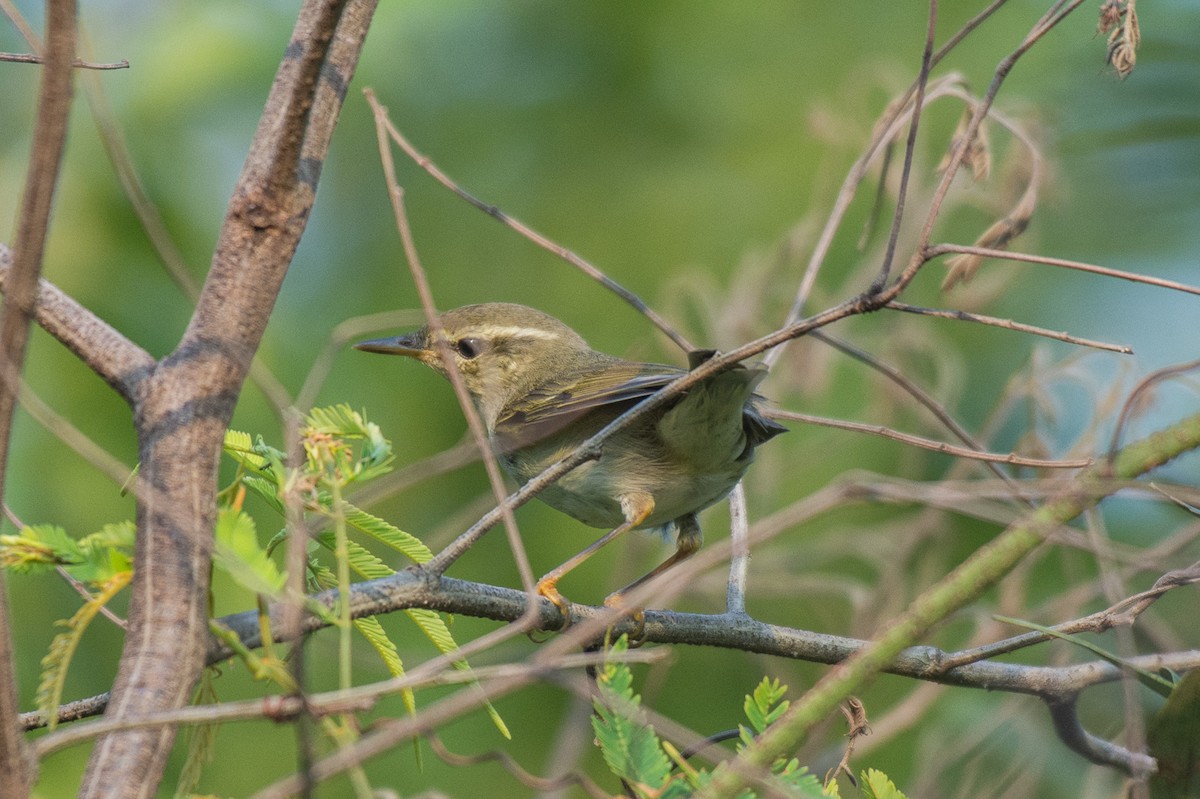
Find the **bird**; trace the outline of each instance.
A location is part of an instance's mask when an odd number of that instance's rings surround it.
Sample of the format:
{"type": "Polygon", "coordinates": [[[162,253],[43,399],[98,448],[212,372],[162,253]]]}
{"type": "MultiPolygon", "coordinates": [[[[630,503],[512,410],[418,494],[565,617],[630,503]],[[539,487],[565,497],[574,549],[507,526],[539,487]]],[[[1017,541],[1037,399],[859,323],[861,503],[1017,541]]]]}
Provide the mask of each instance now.
{"type": "MultiPolygon", "coordinates": [[[[567,455],[617,417],[687,373],[688,369],[664,364],[634,362],[592,349],[581,335],[555,317],[523,304],[483,302],[443,312],[434,323],[404,335],[358,342],[354,347],[365,352],[409,356],[447,377],[449,368],[436,339],[439,334],[486,429],[500,467],[521,486],[567,455]]],[[[541,501],[589,526],[611,531],[539,579],[535,590],[558,607],[568,625],[571,605],[556,588],[559,581],[600,549],[632,529],[675,532],[675,552],[654,569],[608,597],[604,604],[619,608],[622,596],[694,554],[704,541],[696,514],[726,497],[750,467],[757,447],[788,429],[764,415],[764,399],[754,391],[767,374],[765,367],[735,364],[704,379],[604,440],[599,458],[583,462],[536,495],[541,501]]],[[[715,350],[701,350],[688,355],[692,369],[714,355],[715,350]]]]}

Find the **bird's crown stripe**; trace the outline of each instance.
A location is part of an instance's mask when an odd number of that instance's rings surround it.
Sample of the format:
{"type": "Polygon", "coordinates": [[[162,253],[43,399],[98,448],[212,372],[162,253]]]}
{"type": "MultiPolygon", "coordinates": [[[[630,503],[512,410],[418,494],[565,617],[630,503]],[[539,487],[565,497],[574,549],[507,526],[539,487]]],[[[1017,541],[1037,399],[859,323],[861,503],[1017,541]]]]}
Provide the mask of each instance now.
{"type": "Polygon", "coordinates": [[[533,338],[547,340],[555,340],[561,337],[558,333],[538,328],[500,325],[487,325],[477,328],[479,334],[487,338],[533,338]]]}

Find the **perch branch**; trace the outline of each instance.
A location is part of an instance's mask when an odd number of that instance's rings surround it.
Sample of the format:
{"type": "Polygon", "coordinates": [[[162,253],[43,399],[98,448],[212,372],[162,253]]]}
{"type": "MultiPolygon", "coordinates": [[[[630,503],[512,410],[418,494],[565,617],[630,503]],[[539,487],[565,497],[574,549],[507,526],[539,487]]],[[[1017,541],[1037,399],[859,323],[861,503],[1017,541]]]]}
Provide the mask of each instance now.
{"type": "Polygon", "coordinates": [[[795,421],[884,437],[920,448],[957,457],[1034,468],[1058,468],[1077,469],[1089,466],[1093,461],[1089,459],[1063,460],[1032,458],[1012,453],[993,453],[955,446],[947,443],[897,431],[882,425],[867,424],[772,409],[765,414],[771,418],[788,421],[795,421]]]}

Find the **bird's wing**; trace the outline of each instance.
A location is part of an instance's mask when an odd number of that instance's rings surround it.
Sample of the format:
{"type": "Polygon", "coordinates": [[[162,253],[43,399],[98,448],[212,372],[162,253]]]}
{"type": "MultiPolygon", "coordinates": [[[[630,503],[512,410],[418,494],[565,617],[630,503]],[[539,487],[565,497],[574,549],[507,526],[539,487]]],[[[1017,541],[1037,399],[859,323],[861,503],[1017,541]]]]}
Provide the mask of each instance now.
{"type": "Polygon", "coordinates": [[[686,370],[666,365],[625,362],[613,362],[598,370],[594,369],[565,375],[531,391],[517,403],[504,410],[496,421],[495,434],[509,447],[517,447],[546,437],[564,428],[594,408],[619,404],[632,404],[651,395],[684,374],[686,370]]]}

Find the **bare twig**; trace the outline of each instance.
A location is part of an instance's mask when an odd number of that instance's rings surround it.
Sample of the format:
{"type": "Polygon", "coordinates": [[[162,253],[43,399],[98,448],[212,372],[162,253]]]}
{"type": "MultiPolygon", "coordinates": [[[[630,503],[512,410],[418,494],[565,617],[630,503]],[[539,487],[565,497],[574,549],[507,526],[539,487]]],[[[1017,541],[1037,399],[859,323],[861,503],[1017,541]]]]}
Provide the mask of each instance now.
{"type": "MultiPolygon", "coordinates": [[[[1115,627],[1132,625],[1138,617],[1163,595],[1172,589],[1200,582],[1200,562],[1185,569],[1171,571],[1161,576],[1151,588],[1120,600],[1103,610],[1078,619],[1054,625],[1051,629],[1064,634],[1103,633],[1115,627]]],[[[955,653],[946,657],[940,664],[941,668],[952,669],[967,664],[989,659],[1051,640],[1051,635],[1037,631],[1032,631],[1003,640],[955,653]]]]}
{"type": "Polygon", "coordinates": [[[41,52],[43,48],[39,37],[36,32],[20,12],[10,0],[0,0],[0,10],[11,23],[28,45],[36,52],[41,52]]]}
{"type": "MultiPolygon", "coordinates": [[[[916,383],[895,367],[864,351],[846,342],[820,331],[814,331],[811,335],[818,340],[863,363],[883,375],[908,394],[924,407],[953,434],[973,451],[984,451],[985,447],[959,423],[945,407],[916,383]]],[[[1015,496],[1024,498],[1012,478],[995,463],[984,461],[986,467],[1000,479],[1012,485],[1015,496]]]]}
{"type": "Polygon", "coordinates": [[[1133,388],[1124,404],[1113,432],[1107,456],[1109,460],[1113,458],[1120,445],[1126,424],[1131,416],[1138,407],[1141,396],[1159,382],[1200,369],[1200,359],[1170,366],[1155,371],[1147,375],[1133,388]]]}
{"type": "MultiPolygon", "coordinates": [[[[0,318],[0,504],[6,479],[13,419],[27,348],[29,329],[37,304],[37,292],[54,193],[65,147],[72,91],[72,66],[76,37],[76,8],[74,0],[58,0],[47,3],[45,67],[42,71],[32,147],[16,231],[11,272],[3,282],[3,303],[0,318]]],[[[35,770],[25,759],[24,745],[17,728],[18,701],[5,581],[0,574],[0,799],[27,797],[35,770]]]]}
{"type": "Polygon", "coordinates": [[[767,413],[771,418],[794,421],[880,436],[928,450],[963,458],[1035,468],[1055,468],[1078,469],[1091,465],[1093,459],[1062,460],[1031,458],[1012,453],[989,453],[961,447],[894,430],[882,425],[865,424],[793,412],[771,409],[767,413]]]}
{"type": "Polygon", "coordinates": [[[1035,335],[1087,347],[1123,354],[1133,354],[1131,347],[1076,337],[1064,332],[1051,331],[1037,326],[959,310],[948,310],[919,307],[895,301],[891,301],[886,307],[904,312],[926,316],[972,322],[1035,335]]]}
{"type": "MultiPolygon", "coordinates": [[[[452,686],[506,678],[535,670],[541,678],[558,671],[585,669],[603,661],[609,654],[600,652],[565,654],[539,664],[509,663],[474,668],[468,671],[420,669],[406,675],[345,690],[326,691],[305,696],[269,696],[258,699],[225,702],[215,705],[198,705],[157,712],[130,719],[107,719],[58,730],[37,740],[36,749],[39,759],[44,757],[114,731],[151,728],[167,725],[185,725],[268,719],[279,721],[310,713],[317,717],[371,710],[382,698],[410,689],[438,686],[452,686]]],[[[643,652],[630,651],[621,660],[628,663],[650,663],[662,658],[663,654],[648,650],[643,652]]]]}
{"type": "Polygon", "coordinates": [[[989,112],[1004,81],[1017,61],[1055,26],[1081,4],[1083,0],[1072,0],[1068,2],[1055,2],[1033,27],[1022,42],[998,64],[986,92],[976,104],[970,120],[962,134],[959,145],[953,151],[931,201],[927,218],[919,236],[910,261],[895,283],[897,290],[910,283],[927,259],[927,252],[932,232],[952,183],[968,150],[968,143],[975,138],[982,120],[989,112]]]}
{"type": "Polygon", "coordinates": [[[947,254],[967,254],[996,259],[1051,266],[1090,273],[1174,290],[1192,294],[1200,295],[1200,287],[1137,273],[1133,273],[1083,262],[1034,254],[1014,252],[1001,249],[944,243],[931,246],[926,252],[927,257],[931,259],[947,254]]]}
{"type": "Polygon", "coordinates": [[[556,791],[577,785],[595,799],[610,799],[611,795],[602,789],[584,773],[580,771],[570,771],[558,777],[541,777],[523,768],[513,756],[501,750],[493,749],[474,755],[463,755],[452,752],[437,733],[425,736],[436,756],[452,767],[467,767],[492,762],[498,763],[521,784],[531,789],[541,792],[556,791]]]}
{"type": "Polygon", "coordinates": [[[841,758],[838,764],[827,772],[823,781],[826,787],[841,774],[845,774],[852,784],[857,784],[853,771],[848,766],[859,739],[864,736],[870,734],[871,728],[863,703],[856,697],[850,697],[840,708],[847,722],[848,728],[846,735],[847,741],[841,758]]]}
{"type": "Polygon", "coordinates": [[[904,221],[909,180],[911,176],[920,120],[924,111],[925,94],[932,66],[933,49],[938,17],[936,0],[930,0],[923,54],[917,78],[903,161],[892,224],[879,272],[867,293],[879,293],[887,283],[894,260],[902,225],[904,221]]]}
{"type": "Polygon", "coordinates": [[[132,471],[130,467],[123,463],[77,428],[65,417],[58,413],[31,389],[26,382],[22,379],[19,394],[20,404],[31,417],[60,440],[65,443],[89,463],[104,474],[118,486],[124,486],[129,482],[132,471]]]}
{"type": "Polygon", "coordinates": [[[388,134],[412,161],[424,170],[439,183],[470,204],[549,252],[564,260],[621,298],[648,319],[685,352],[692,352],[697,348],[637,295],[608,276],[599,269],[572,251],[560,245],[493,205],[484,202],[462,188],[428,157],[415,148],[385,116],[383,120],[388,134]]]}
{"type": "MultiPolygon", "coordinates": [[[[792,750],[811,728],[829,715],[843,699],[857,691],[870,677],[892,664],[902,650],[923,636],[932,627],[1000,579],[1046,539],[1053,530],[1086,510],[1093,502],[1068,489],[1011,526],[911,603],[902,615],[889,624],[870,645],[827,674],[801,698],[791,704],[787,712],[752,744],[747,746],[727,770],[714,774],[714,780],[702,789],[700,796],[712,797],[734,792],[752,781],[779,756],[792,750]]],[[[1200,414],[1124,448],[1111,467],[1113,474],[1130,477],[1142,474],[1200,446],[1200,414]]],[[[1108,464],[1096,464],[1079,477],[1080,486],[1102,478],[1108,464]]]]}
{"type": "Polygon", "coordinates": [[[739,481],[729,496],[729,503],[731,523],[730,528],[731,552],[729,574],[727,586],[726,614],[744,614],[746,609],[745,600],[748,564],[750,555],[748,521],[745,491],[743,484],[739,481]]]}
{"type": "Polygon", "coordinates": [[[503,522],[522,583],[529,594],[529,608],[518,627],[531,628],[536,622],[536,595],[532,570],[511,508],[505,505],[507,490],[483,423],[472,401],[441,329],[431,289],[417,252],[403,202],[403,192],[398,183],[387,135],[389,128],[386,109],[379,104],[372,90],[368,88],[364,93],[374,113],[379,152],[397,227],[409,266],[430,330],[430,337],[435,343],[475,443],[482,457],[491,488],[501,510],[503,522]]]}
{"type": "MultiPolygon", "coordinates": [[[[75,68],[91,70],[107,70],[128,69],[130,65],[128,61],[124,59],[118,62],[108,63],[98,63],[86,61],[79,59],[74,59],[71,64],[75,68]]],[[[15,63],[38,64],[44,63],[44,59],[40,56],[29,54],[7,53],[0,53],[0,61],[15,63]]]]}

